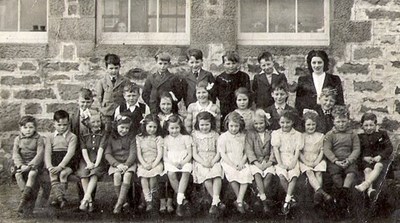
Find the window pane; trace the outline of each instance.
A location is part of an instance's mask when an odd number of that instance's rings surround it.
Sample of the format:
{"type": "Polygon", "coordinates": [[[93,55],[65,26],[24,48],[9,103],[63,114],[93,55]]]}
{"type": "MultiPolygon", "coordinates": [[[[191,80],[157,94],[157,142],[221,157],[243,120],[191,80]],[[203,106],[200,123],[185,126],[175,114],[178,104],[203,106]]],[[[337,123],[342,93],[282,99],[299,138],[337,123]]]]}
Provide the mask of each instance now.
{"type": "Polygon", "coordinates": [[[299,0],[298,3],[298,32],[324,32],[324,0],[299,0]]]}
{"type": "Polygon", "coordinates": [[[18,0],[0,0],[0,31],[17,31],[18,29],[18,11],[17,13],[18,7],[18,0]]]}
{"type": "Polygon", "coordinates": [[[47,0],[22,0],[20,1],[21,5],[21,10],[20,14],[21,16],[20,27],[20,31],[45,31],[46,29],[47,19],[47,0]]]}
{"type": "Polygon", "coordinates": [[[184,0],[160,0],[160,12],[161,12],[159,16],[160,20],[160,26],[159,28],[160,32],[184,32],[185,28],[185,12],[184,10],[183,14],[179,14],[178,11],[183,11],[178,9],[184,7],[185,9],[186,5],[186,1],[184,0]]]}
{"type": "Polygon", "coordinates": [[[240,3],[240,28],[241,32],[266,32],[267,30],[266,26],[267,20],[267,0],[241,0],[240,3]]]}
{"type": "Polygon", "coordinates": [[[295,32],[295,0],[270,0],[269,19],[269,32],[295,32]]]}
{"type": "Polygon", "coordinates": [[[127,32],[128,10],[128,0],[103,0],[104,10],[103,18],[104,24],[103,31],[106,32],[127,32]]]}

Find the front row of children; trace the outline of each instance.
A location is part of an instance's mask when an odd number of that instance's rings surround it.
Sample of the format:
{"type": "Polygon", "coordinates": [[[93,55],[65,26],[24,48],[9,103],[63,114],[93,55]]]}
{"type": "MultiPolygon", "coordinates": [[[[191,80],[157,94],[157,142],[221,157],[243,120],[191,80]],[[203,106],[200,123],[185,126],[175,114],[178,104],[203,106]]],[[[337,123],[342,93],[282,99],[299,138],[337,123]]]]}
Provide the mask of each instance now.
{"type": "Polygon", "coordinates": [[[15,138],[13,156],[17,169],[16,177],[23,192],[18,211],[22,213],[32,212],[33,207],[27,203],[38,191],[37,176],[44,172],[42,160],[44,156],[44,165],[49,172],[54,203],[61,208],[66,205],[65,195],[68,177],[72,172],[74,154],[81,152],[82,156],[77,173],[81,178],[84,195],[79,207],[82,211],[93,211],[94,192],[99,178],[103,175],[106,167],[105,159],[109,166],[108,173],[113,176],[115,190],[118,199],[112,211],[118,215],[128,204],[128,192],[132,186],[132,180],[134,173],[140,178],[147,211],[154,209],[154,196],[161,176],[167,176],[176,196],[176,214],[182,217],[185,213],[184,206],[188,203],[186,190],[192,174],[194,184],[203,184],[212,199],[209,214],[216,214],[226,208],[220,197],[223,179],[228,181],[236,198],[233,204],[239,213],[246,213],[249,207],[245,200],[246,190],[254,180],[264,212],[269,213],[272,196],[271,181],[274,175],[278,176],[282,187],[286,193],[281,210],[285,215],[296,204],[295,193],[296,179],[304,172],[314,192],[314,202],[319,203],[341,198],[346,208],[349,190],[355,183],[355,177],[359,167],[364,171],[365,180],[354,188],[361,192],[366,191],[372,200],[376,193],[373,184],[382,170],[392,151],[392,146],[386,132],[377,129],[377,117],[371,113],[364,114],[361,120],[363,133],[359,135],[349,127],[349,113],[346,107],[337,105],[332,109],[334,127],[324,135],[315,131],[318,124],[318,114],[310,109],[304,112],[304,134],[293,128],[298,118],[292,111],[283,111],[279,119],[280,129],[270,132],[267,114],[261,109],[256,110],[252,120],[253,129],[246,131],[244,118],[237,112],[231,112],[226,118],[223,124],[227,131],[219,135],[216,130],[216,122],[213,114],[204,110],[196,115],[193,133],[189,135],[181,118],[174,114],[164,120],[163,129],[158,115],[148,115],[142,120],[139,133],[135,138],[130,134],[131,118],[124,116],[120,116],[111,135],[107,137],[99,114],[92,114],[89,118],[89,133],[79,136],[81,150],[76,150],[77,136],[68,130],[69,114],[62,110],[56,111],[54,115],[55,132],[44,139],[36,132],[36,120],[30,116],[23,117],[20,121],[20,135],[15,138]],[[332,196],[323,190],[322,175],[327,170],[333,181],[332,196]]]}

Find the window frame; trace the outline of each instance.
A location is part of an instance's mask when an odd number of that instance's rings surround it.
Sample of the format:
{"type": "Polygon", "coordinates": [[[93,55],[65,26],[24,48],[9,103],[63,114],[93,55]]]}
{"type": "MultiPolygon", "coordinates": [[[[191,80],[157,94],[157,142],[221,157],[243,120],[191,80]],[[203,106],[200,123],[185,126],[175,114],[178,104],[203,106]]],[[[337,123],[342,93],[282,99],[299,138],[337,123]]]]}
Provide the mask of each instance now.
{"type": "MultiPolygon", "coordinates": [[[[104,10],[103,0],[100,0],[97,9],[97,24],[96,24],[98,32],[97,33],[98,38],[97,39],[98,43],[103,44],[118,44],[141,45],[190,45],[190,32],[191,0],[185,0],[186,5],[185,10],[185,32],[176,33],[172,32],[103,32],[104,23],[102,18],[104,10]]],[[[160,0],[157,0],[157,17],[158,19],[160,7],[159,9],[160,0]]],[[[130,13],[128,13],[128,22],[127,27],[130,27],[130,13]]],[[[129,9],[131,4],[131,0],[128,1],[129,9]]]]}
{"type": "MultiPolygon", "coordinates": [[[[32,32],[26,31],[0,31],[0,43],[46,43],[48,42],[49,12],[49,0],[46,0],[46,31],[30,31],[32,32]]],[[[22,0],[18,0],[18,30],[20,29],[20,25],[21,5],[21,1],[24,1],[22,0]]]]}
{"type": "MultiPolygon", "coordinates": [[[[324,15],[325,33],[278,33],[256,32],[240,32],[241,19],[241,15],[240,2],[244,0],[238,0],[238,45],[262,45],[285,46],[328,46],[330,43],[330,1],[328,0],[324,0],[324,15]]],[[[296,10],[295,21],[297,25],[297,2],[301,0],[296,0],[295,6],[296,10]]],[[[269,4],[269,0],[267,0],[267,4],[269,4]]]]}

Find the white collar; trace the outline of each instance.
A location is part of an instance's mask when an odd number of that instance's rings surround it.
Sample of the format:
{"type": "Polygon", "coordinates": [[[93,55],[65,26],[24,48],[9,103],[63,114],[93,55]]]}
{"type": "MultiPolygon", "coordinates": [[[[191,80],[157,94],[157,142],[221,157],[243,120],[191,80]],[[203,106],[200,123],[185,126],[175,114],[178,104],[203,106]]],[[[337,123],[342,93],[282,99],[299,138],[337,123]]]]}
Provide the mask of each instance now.
{"type": "MultiPolygon", "coordinates": [[[[65,138],[67,134],[69,131],[70,130],[68,130],[61,135],[65,138]]],[[[57,130],[55,130],[54,135],[55,137],[59,134],[57,130]]]]}
{"type": "MultiPolygon", "coordinates": [[[[271,75],[270,73],[271,77],[273,73],[274,74],[278,75],[279,74],[275,68],[276,67],[273,67],[273,71],[271,75]]],[[[264,71],[263,69],[260,73],[261,74],[266,74],[267,75],[264,71]]]]}
{"type": "Polygon", "coordinates": [[[134,105],[129,106],[127,102],[126,105],[126,106],[132,113],[134,111],[136,107],[140,107],[138,100],[134,105]]]}

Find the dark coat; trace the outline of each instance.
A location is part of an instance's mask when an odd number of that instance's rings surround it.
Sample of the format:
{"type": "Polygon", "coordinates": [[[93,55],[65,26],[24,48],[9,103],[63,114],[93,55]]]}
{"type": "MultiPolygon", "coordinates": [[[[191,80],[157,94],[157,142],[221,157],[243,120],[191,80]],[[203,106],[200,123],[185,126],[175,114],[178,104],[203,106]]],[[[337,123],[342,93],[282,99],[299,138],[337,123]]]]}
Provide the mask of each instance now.
{"type": "MultiPolygon", "coordinates": [[[[186,92],[186,95],[184,96],[184,100],[187,108],[191,103],[193,103],[197,101],[196,94],[196,86],[199,82],[204,81],[208,82],[209,83],[214,83],[215,79],[212,73],[208,71],[201,69],[197,78],[194,76],[192,72],[188,72],[183,75],[183,79],[186,81],[184,88],[184,92],[186,92]]],[[[212,100],[215,104],[215,98],[212,98],[212,100]]]]}
{"type": "Polygon", "coordinates": [[[253,83],[252,85],[252,89],[254,93],[254,100],[257,108],[261,108],[265,110],[268,107],[274,104],[274,100],[271,95],[272,89],[272,85],[273,85],[282,81],[288,82],[286,77],[285,74],[281,73],[276,74],[274,73],[272,74],[271,83],[269,83],[265,73],[260,73],[262,74],[256,74],[254,77],[253,83]]]}

